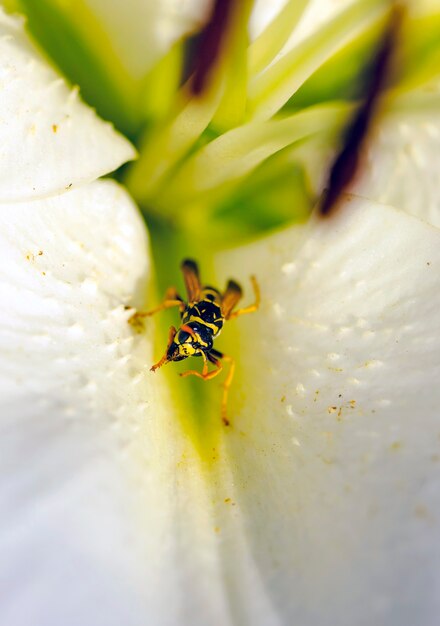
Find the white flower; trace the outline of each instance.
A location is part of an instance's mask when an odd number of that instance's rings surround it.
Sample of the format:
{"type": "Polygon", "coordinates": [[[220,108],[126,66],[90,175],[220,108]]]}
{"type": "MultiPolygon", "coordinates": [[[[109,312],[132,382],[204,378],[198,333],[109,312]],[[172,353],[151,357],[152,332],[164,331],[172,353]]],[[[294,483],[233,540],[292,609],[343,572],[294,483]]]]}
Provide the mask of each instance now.
{"type": "MultiPolygon", "coordinates": [[[[143,220],[126,192],[113,181],[93,181],[134,156],[131,146],[78,100],[33,51],[19,24],[2,14],[0,48],[0,301],[0,483],[1,623],[16,626],[272,625],[328,626],[437,624],[438,619],[439,413],[440,271],[439,193],[433,182],[440,149],[439,114],[431,111],[427,121],[416,97],[404,111],[390,103],[370,152],[370,164],[334,218],[289,228],[247,246],[218,254],[214,277],[221,285],[230,274],[246,285],[250,273],[258,276],[263,296],[261,310],[226,327],[224,348],[238,357],[239,365],[230,401],[234,424],[227,430],[202,405],[189,416],[184,394],[189,386],[172,372],[152,374],[148,369],[154,359],[151,330],[136,336],[127,322],[130,306],[142,307],[152,272],[143,220]]],[[[208,402],[218,403],[214,381],[208,402]]]]}

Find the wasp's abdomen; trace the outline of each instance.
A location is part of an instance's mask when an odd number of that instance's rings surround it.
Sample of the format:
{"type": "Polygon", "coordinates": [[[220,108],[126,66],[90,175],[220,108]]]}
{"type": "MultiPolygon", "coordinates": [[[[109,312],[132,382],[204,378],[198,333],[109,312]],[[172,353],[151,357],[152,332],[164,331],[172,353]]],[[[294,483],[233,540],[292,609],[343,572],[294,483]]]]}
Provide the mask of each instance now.
{"type": "MultiPolygon", "coordinates": [[[[182,318],[182,323],[190,325],[195,322],[198,326],[203,327],[212,334],[213,337],[219,334],[223,326],[224,320],[221,310],[220,304],[210,299],[201,299],[200,301],[187,307],[183,313],[182,318]]],[[[216,291],[209,289],[209,292],[216,291]]]]}

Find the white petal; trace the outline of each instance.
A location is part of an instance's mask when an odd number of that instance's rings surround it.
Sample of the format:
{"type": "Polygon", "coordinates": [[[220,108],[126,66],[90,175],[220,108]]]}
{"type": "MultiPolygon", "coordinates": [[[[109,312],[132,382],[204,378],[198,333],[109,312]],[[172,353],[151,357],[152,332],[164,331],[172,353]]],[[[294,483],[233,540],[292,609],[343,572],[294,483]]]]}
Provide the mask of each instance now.
{"type": "MultiPolygon", "coordinates": [[[[440,188],[438,184],[438,164],[440,160],[440,115],[438,111],[438,94],[440,90],[440,84],[431,84],[425,89],[419,89],[409,94],[402,95],[387,103],[387,109],[379,113],[366,141],[357,176],[348,188],[349,192],[362,196],[376,202],[397,206],[411,214],[435,226],[440,228],[440,188]]],[[[328,182],[328,169],[337,154],[326,137],[316,137],[294,150],[294,155],[305,169],[309,183],[315,195],[319,196],[328,182]]]]}
{"type": "Polygon", "coordinates": [[[127,68],[136,77],[142,77],[156,59],[169,48],[171,44],[185,33],[191,31],[205,20],[212,0],[152,0],[126,0],[122,3],[118,0],[86,0],[87,4],[105,26],[110,35],[116,51],[127,68]]]}
{"type": "MultiPolygon", "coordinates": [[[[242,523],[263,589],[282,624],[323,625],[436,625],[439,613],[440,547],[438,524],[440,513],[440,453],[439,448],[440,360],[440,232],[422,222],[392,208],[357,199],[348,199],[338,215],[331,219],[281,233],[235,253],[224,254],[218,265],[224,278],[232,275],[248,286],[248,275],[255,273],[263,290],[261,311],[239,319],[239,334],[226,350],[240,358],[240,372],[230,402],[234,422],[227,444],[234,488],[230,494],[243,516],[242,523]]],[[[240,586],[241,569],[229,584],[240,586]]],[[[254,623],[273,623],[262,617],[254,623]]]]}
{"type": "Polygon", "coordinates": [[[79,100],[77,90],[70,91],[65,84],[38,54],[26,39],[20,22],[0,12],[0,202],[42,197],[81,184],[89,182],[115,169],[125,161],[134,157],[134,151],[129,142],[115,132],[110,125],[101,121],[94,112],[79,100]]]}
{"type": "Polygon", "coordinates": [[[54,199],[10,206],[1,216],[2,303],[0,364],[2,411],[1,433],[2,561],[8,569],[8,584],[0,603],[2,623],[43,625],[244,624],[367,624],[371,623],[430,624],[435,599],[427,580],[432,580],[436,548],[434,519],[439,510],[433,469],[437,452],[436,409],[439,397],[430,380],[437,375],[439,234],[433,229],[392,209],[359,201],[329,223],[288,231],[222,260],[222,270],[243,279],[255,271],[264,291],[261,313],[240,321],[242,335],[232,351],[240,356],[241,368],[230,402],[235,424],[212,454],[220,457],[210,470],[195,461],[191,442],[183,435],[160,376],[146,373],[152,357],[148,339],[133,336],[123,304],[140,301],[148,271],[142,223],[125,194],[110,182],[100,182],[54,199]],[[405,593],[413,611],[404,613],[396,599],[405,593]],[[410,566],[412,556],[423,561],[423,574],[410,566]]]}
{"type": "Polygon", "coordinates": [[[129,377],[131,336],[123,307],[132,297],[146,272],[146,242],[141,222],[125,193],[113,183],[97,183],[52,199],[4,206],[0,216],[1,246],[1,434],[2,563],[8,567],[7,587],[2,589],[2,622],[17,624],[91,623],[114,610],[122,623],[133,623],[132,615],[120,607],[117,598],[122,592],[132,598],[134,614],[139,606],[139,591],[132,576],[133,560],[127,548],[131,540],[124,525],[124,512],[134,506],[124,484],[124,438],[151,399],[146,395],[136,408],[133,403],[141,383],[129,377]],[[126,407],[111,390],[125,383],[126,407]],[[105,386],[105,394],[96,400],[96,389],[105,386]],[[84,569],[89,569],[90,578],[83,580],[84,569]],[[87,536],[94,537],[89,546],[85,543],[87,536]],[[118,416],[122,423],[118,431],[118,416]]]}
{"type": "MultiPolygon", "coordinates": [[[[398,206],[440,228],[440,194],[438,180],[438,164],[440,160],[440,114],[435,110],[426,110],[423,106],[423,90],[419,90],[417,94],[421,101],[421,106],[405,110],[389,110],[379,121],[367,145],[365,161],[362,168],[360,178],[352,188],[354,192],[377,201],[398,206]]],[[[425,91],[428,98],[431,92],[425,91]]]]}
{"type": "MultiPolygon", "coordinates": [[[[148,336],[135,335],[126,321],[131,312],[123,309],[126,304],[141,305],[149,270],[144,225],[127,194],[112,182],[99,182],[49,199],[5,206],[0,214],[0,405],[0,555],[6,579],[0,587],[0,622],[17,626],[129,626],[228,623],[229,613],[218,557],[219,541],[212,510],[212,496],[188,438],[180,434],[178,415],[170,409],[170,388],[164,389],[166,377],[148,371],[154,357],[148,336]]],[[[180,378],[171,370],[172,382],[180,378]]]]}

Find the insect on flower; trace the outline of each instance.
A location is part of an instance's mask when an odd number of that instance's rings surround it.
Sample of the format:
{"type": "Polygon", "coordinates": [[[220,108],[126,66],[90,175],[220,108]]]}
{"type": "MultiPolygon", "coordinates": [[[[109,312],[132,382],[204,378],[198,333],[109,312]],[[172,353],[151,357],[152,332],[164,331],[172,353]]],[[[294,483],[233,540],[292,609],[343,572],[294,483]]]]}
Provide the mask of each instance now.
{"type": "Polygon", "coordinates": [[[242,295],[242,289],[235,281],[229,280],[223,294],[213,287],[201,285],[198,268],[195,261],[186,258],[181,264],[187,295],[187,303],[181,298],[174,287],[169,288],[162,303],[152,311],[136,313],[131,319],[150,316],[164,309],[179,307],[181,322],[180,328],[170,327],[167,346],[163,357],[150,368],[153,372],[163,365],[173,361],[180,361],[191,356],[201,356],[204,362],[202,372],[188,370],[179,375],[183,377],[194,375],[206,381],[212,379],[222,371],[222,361],[229,362],[229,371],[223,386],[223,394],[221,408],[221,417],[226,426],[230,424],[227,415],[227,397],[234,373],[235,363],[234,359],[213,348],[214,339],[219,335],[225,322],[244,314],[256,311],[260,303],[260,293],[256,278],[252,275],[251,280],[255,296],[255,302],[243,308],[234,310],[242,295]],[[214,364],[215,369],[208,371],[208,363],[214,364]]]}

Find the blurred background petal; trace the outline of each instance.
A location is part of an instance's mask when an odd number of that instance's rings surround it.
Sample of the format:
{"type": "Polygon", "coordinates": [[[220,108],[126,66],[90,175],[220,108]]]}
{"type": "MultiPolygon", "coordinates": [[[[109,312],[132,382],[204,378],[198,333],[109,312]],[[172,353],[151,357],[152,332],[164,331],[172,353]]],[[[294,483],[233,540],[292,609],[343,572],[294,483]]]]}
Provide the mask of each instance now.
{"type": "Polygon", "coordinates": [[[38,54],[24,35],[19,21],[6,15],[0,9],[0,72],[1,80],[0,117],[0,128],[2,148],[0,154],[0,202],[38,198],[89,182],[115,169],[128,159],[134,158],[135,152],[129,142],[96,116],[92,110],[80,101],[77,90],[70,91],[66,85],[38,54]]]}

